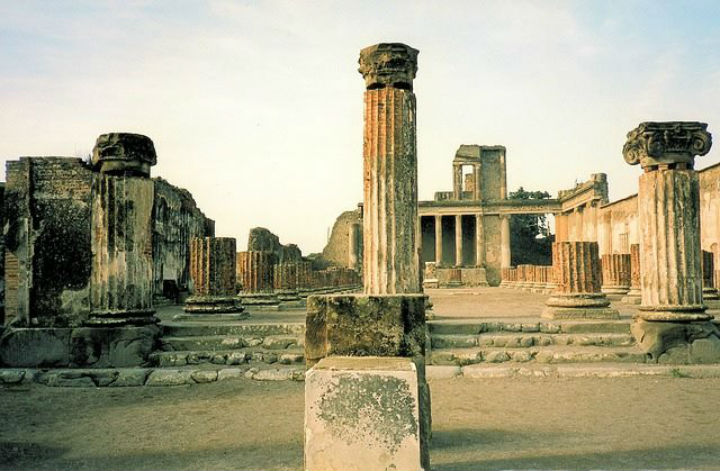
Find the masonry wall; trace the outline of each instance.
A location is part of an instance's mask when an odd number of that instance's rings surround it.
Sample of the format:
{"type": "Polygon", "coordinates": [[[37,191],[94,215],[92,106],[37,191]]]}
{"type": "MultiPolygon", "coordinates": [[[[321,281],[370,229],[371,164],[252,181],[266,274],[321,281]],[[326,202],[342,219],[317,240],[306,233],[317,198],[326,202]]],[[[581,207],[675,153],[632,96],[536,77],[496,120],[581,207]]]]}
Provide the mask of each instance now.
{"type": "Polygon", "coordinates": [[[481,155],[482,169],[481,173],[482,185],[482,199],[487,200],[494,200],[501,199],[505,196],[502,193],[505,182],[505,150],[494,150],[483,148],[481,155]]]}
{"type": "MultiPolygon", "coordinates": [[[[639,243],[639,229],[637,215],[637,195],[635,194],[602,206],[590,216],[586,207],[581,220],[572,214],[563,217],[563,223],[556,222],[557,232],[568,230],[568,234],[583,233],[586,241],[592,241],[592,234],[596,233],[601,255],[615,253],[629,253],[629,245],[639,243]]],[[[698,172],[700,183],[700,208],[701,240],[702,250],[714,252],[716,267],[720,261],[720,164],[716,164],[698,172]]]]}
{"type": "Polygon", "coordinates": [[[25,158],[7,163],[7,179],[4,205],[7,224],[5,247],[5,268],[6,290],[5,323],[18,318],[32,325],[47,326],[61,326],[76,325],[88,316],[89,310],[89,287],[91,254],[90,243],[91,231],[91,191],[92,173],[80,159],[49,157],[37,158],[25,158]]]}
{"type": "MultiPolygon", "coordinates": [[[[16,320],[21,325],[56,327],[80,326],[90,313],[90,282],[92,259],[91,239],[93,187],[92,183],[97,174],[79,159],[63,157],[28,157],[7,163],[6,181],[2,208],[6,230],[0,265],[4,271],[4,325],[16,320]]],[[[171,185],[157,177],[154,181],[153,210],[153,290],[156,295],[173,286],[172,294],[189,289],[189,239],[194,236],[214,235],[214,223],[199,210],[189,192],[171,185]]]]}
{"type": "Polygon", "coordinates": [[[186,190],[172,185],[161,178],[154,178],[153,233],[153,288],[156,297],[175,298],[181,292],[189,291],[190,278],[189,274],[190,252],[189,254],[190,238],[197,237],[214,236],[214,224],[197,206],[191,194],[186,190]]]}
{"type": "MultiPolygon", "coordinates": [[[[362,224],[362,217],[359,209],[349,211],[345,211],[337,218],[334,224],[328,241],[322,253],[322,257],[333,266],[349,268],[349,232],[351,225],[355,223],[362,224]]],[[[358,242],[362,247],[362,231],[361,229],[358,242]]]]}

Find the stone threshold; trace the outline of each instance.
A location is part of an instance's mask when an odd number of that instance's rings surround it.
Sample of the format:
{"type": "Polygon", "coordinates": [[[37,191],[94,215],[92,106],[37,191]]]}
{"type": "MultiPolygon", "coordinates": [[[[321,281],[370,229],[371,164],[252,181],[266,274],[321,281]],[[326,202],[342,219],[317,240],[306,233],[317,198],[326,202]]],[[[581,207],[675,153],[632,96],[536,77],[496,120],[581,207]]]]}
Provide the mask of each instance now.
{"type": "Polygon", "coordinates": [[[465,366],[441,365],[427,365],[426,374],[429,381],[457,378],[486,379],[500,378],[500,379],[530,377],[549,378],[616,378],[645,376],[683,378],[720,378],[720,364],[694,365],[680,364],[668,365],[624,363],[553,365],[526,365],[518,366],[473,364],[465,366]]]}
{"type": "Polygon", "coordinates": [[[15,368],[0,369],[0,387],[17,385],[40,384],[50,387],[94,388],[105,387],[162,387],[200,384],[237,379],[247,379],[259,381],[304,381],[305,369],[304,365],[299,367],[261,367],[251,366],[227,368],[141,368],[69,369],[49,369],[15,368]]]}

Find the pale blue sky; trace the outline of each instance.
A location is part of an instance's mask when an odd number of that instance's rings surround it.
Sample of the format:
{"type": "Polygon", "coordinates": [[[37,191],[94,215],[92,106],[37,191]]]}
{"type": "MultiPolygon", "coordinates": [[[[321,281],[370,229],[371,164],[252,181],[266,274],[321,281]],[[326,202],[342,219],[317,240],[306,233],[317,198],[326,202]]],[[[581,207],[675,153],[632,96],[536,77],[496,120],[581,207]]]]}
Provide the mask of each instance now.
{"type": "MultiPolygon", "coordinates": [[[[436,1],[321,1],[26,1],[0,0],[0,158],[7,160],[23,155],[87,155],[99,133],[114,131],[140,132],[154,139],[159,159],[153,173],[190,190],[203,210],[217,221],[217,235],[237,237],[243,249],[250,226],[263,225],[277,233],[283,242],[297,242],[305,253],[321,250],[335,217],[362,199],[362,77],[356,72],[359,49],[381,41],[401,41],[420,50],[417,81],[419,182],[421,199],[431,199],[434,191],[451,189],[451,159],[459,144],[502,144],[508,148],[508,183],[511,190],[521,186],[555,193],[596,172],[608,172],[613,200],[636,192],[638,169],[625,164],[620,153],[627,132],[645,120],[701,120],[709,123],[709,130],[720,134],[720,1],[436,1]]],[[[699,169],[718,161],[719,150],[697,160],[699,169]]]]}

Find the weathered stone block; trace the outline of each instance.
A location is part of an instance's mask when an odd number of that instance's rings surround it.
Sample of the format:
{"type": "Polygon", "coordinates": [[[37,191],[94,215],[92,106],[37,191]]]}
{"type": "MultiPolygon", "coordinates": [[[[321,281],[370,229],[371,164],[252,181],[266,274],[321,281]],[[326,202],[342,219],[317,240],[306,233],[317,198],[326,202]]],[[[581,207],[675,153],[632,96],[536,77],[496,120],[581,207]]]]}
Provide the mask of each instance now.
{"type": "Polygon", "coordinates": [[[638,317],[631,326],[631,331],[641,349],[660,363],[708,363],[720,361],[720,330],[715,324],[706,321],[696,322],[669,322],[647,321],[638,317]]]}
{"type": "Polygon", "coordinates": [[[71,333],[71,328],[8,328],[0,338],[0,364],[13,367],[66,366],[71,363],[70,337],[71,333]]]}
{"type": "Polygon", "coordinates": [[[159,328],[153,325],[138,327],[121,327],[117,328],[109,327],[86,327],[74,329],[71,338],[72,363],[79,366],[108,367],[119,367],[138,366],[146,363],[150,354],[155,348],[159,334],[159,328]]]}
{"type": "Polygon", "coordinates": [[[409,294],[407,295],[348,295],[312,296],[308,298],[306,324],[305,349],[306,362],[311,366],[322,358],[331,355],[376,356],[408,356],[425,355],[425,308],[426,296],[421,294],[409,294]]]}
{"type": "Polygon", "coordinates": [[[305,404],[305,469],[314,471],[335,470],[416,470],[429,469],[429,402],[423,399],[425,382],[413,360],[407,358],[377,357],[330,357],[322,360],[306,373],[305,404]]]}

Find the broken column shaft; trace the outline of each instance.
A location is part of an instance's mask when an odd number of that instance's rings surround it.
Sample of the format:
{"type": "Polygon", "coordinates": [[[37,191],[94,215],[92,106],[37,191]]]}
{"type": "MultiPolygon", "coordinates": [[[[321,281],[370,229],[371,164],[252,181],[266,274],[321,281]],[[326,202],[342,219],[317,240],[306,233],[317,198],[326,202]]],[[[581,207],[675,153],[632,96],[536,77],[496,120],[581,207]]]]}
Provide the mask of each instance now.
{"type": "Polygon", "coordinates": [[[630,290],[625,297],[622,298],[622,302],[630,304],[640,304],[641,300],[640,269],[640,244],[630,244],[630,267],[631,271],[630,282],[630,290]]]}
{"type": "Polygon", "coordinates": [[[554,279],[557,284],[556,290],[546,302],[547,306],[543,312],[542,317],[559,319],[566,318],[618,318],[619,314],[617,310],[609,308],[610,302],[606,296],[601,291],[599,258],[598,257],[598,244],[594,242],[555,242],[552,246],[554,279]]]}
{"type": "Polygon", "coordinates": [[[604,254],[602,257],[602,292],[607,294],[624,295],[628,293],[630,289],[631,258],[630,254],[604,254]]]}
{"type": "Polygon", "coordinates": [[[92,198],[92,227],[91,232],[92,260],[90,289],[92,309],[87,323],[101,325],[143,324],[155,322],[154,311],[152,304],[153,287],[152,266],[152,212],[154,196],[154,185],[149,176],[150,166],[156,164],[156,155],[152,141],[146,136],[123,133],[112,133],[99,136],[93,151],[92,164],[101,173],[93,179],[92,198]]]}
{"type": "Polygon", "coordinates": [[[243,309],[236,295],[236,242],[234,238],[203,237],[205,238],[192,238],[190,245],[190,277],[193,283],[192,296],[188,297],[185,304],[185,311],[195,313],[218,313],[241,312],[243,309]]]}

